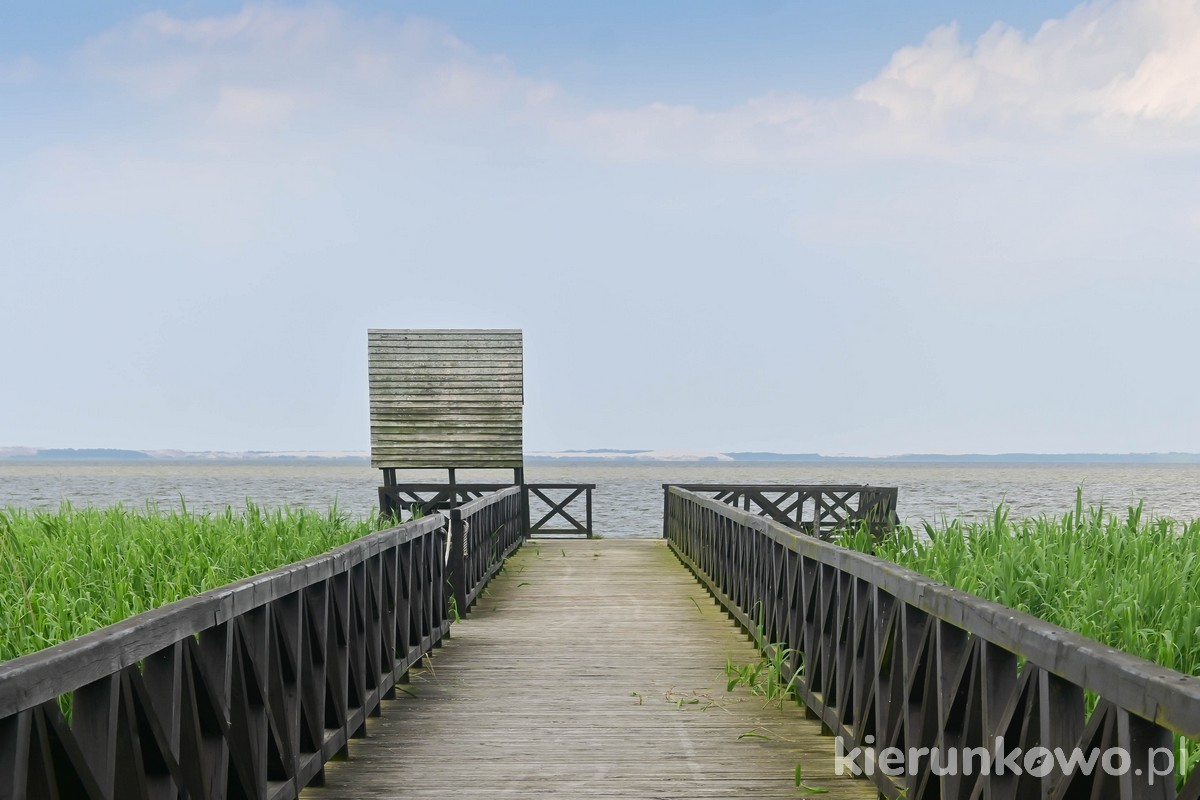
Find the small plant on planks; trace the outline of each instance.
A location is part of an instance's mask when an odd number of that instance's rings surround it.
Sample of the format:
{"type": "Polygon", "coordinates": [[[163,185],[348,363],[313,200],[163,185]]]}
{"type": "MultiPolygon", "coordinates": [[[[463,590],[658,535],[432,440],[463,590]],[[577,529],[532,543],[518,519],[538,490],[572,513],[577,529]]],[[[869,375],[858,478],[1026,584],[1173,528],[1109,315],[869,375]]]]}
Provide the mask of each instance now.
{"type": "MultiPolygon", "coordinates": [[[[727,692],[731,692],[739,686],[743,686],[753,694],[762,697],[764,701],[782,706],[784,700],[794,696],[795,683],[801,673],[801,666],[798,662],[795,669],[791,670],[791,661],[799,661],[799,651],[782,643],[772,643],[761,646],[759,660],[743,665],[735,665],[730,658],[726,660],[727,692]]],[[[756,629],[755,642],[764,642],[766,638],[760,607],[760,616],[756,629]]]]}
{"type": "MultiPolygon", "coordinates": [[[[787,647],[782,643],[772,643],[763,646],[756,661],[742,665],[735,665],[731,659],[726,659],[727,692],[731,692],[740,686],[750,691],[753,695],[762,697],[765,703],[777,705],[781,710],[784,700],[795,697],[795,683],[801,673],[801,664],[792,671],[790,662],[800,655],[796,649],[787,647]]],[[[805,797],[826,794],[829,790],[823,787],[810,785],[804,780],[802,763],[797,762],[794,772],[795,789],[805,797]]],[[[738,738],[771,739],[769,735],[753,731],[741,734],[738,738]]],[[[760,618],[756,633],[756,641],[765,641],[764,628],[760,618]]]]}

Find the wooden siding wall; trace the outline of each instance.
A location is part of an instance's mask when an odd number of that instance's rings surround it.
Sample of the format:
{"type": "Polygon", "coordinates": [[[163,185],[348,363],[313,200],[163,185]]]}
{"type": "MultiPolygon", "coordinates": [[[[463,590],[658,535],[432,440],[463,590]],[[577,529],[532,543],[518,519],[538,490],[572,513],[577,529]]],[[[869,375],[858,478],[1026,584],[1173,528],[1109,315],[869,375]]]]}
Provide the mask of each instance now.
{"type": "Polygon", "coordinates": [[[523,338],[521,330],[376,330],[368,330],[368,347],[372,464],[378,468],[522,468],[523,338]]]}

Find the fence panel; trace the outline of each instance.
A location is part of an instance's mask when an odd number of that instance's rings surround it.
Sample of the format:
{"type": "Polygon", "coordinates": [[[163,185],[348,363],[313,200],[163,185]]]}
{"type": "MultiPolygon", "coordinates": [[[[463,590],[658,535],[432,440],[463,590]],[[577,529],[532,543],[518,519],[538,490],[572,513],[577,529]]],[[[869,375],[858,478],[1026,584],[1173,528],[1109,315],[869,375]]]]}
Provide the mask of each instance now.
{"type": "MultiPolygon", "coordinates": [[[[1176,798],[1180,759],[1172,758],[1175,769],[1163,775],[1168,756],[1180,742],[1194,755],[1200,735],[1200,679],[1169,670],[1025,614],[940,584],[903,567],[796,532],[780,523],[678,487],[666,487],[664,531],[671,547],[735,618],[764,645],[785,647],[799,697],[831,733],[841,736],[848,752],[863,747],[859,764],[883,795],[890,798],[1176,798]],[[1101,755],[1093,767],[1028,768],[1030,751],[1037,747],[1101,755]],[[990,755],[987,770],[979,759],[968,775],[963,762],[950,774],[946,762],[951,749],[981,748],[990,755]],[[891,748],[913,767],[893,776],[874,761],[891,748]],[[1021,752],[1020,773],[997,767],[997,737],[1004,739],[1001,755],[1021,752]]],[[[1178,794],[1187,800],[1200,799],[1200,768],[1195,768],[1178,794]]]]}

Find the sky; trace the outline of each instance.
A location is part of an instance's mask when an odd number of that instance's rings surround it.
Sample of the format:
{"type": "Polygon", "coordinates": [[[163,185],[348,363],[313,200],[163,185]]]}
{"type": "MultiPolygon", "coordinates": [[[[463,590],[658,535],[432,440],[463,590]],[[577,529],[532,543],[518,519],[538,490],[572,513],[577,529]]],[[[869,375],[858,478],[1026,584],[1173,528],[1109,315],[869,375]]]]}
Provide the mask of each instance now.
{"type": "Polygon", "coordinates": [[[369,437],[365,331],[371,327],[522,328],[526,339],[525,449],[624,448],[843,453],[1200,451],[1200,334],[1200,0],[1100,2],[619,2],[576,4],[537,2],[40,3],[0,9],[0,446],[158,448],[197,450],[366,450],[369,437]]]}

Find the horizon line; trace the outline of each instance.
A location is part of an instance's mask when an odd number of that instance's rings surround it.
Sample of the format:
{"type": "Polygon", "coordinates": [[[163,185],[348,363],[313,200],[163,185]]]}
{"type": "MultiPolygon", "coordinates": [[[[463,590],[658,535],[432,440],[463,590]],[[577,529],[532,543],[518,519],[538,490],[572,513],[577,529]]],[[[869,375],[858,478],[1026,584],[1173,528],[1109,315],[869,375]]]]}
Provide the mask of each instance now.
{"type": "MultiPolygon", "coordinates": [[[[1013,461],[1092,460],[1138,460],[1174,463],[1200,462],[1200,453],[1181,451],[1138,451],[1116,452],[1091,451],[1051,452],[1015,451],[988,453],[982,452],[912,452],[888,454],[872,454],[728,450],[588,448],[550,451],[536,450],[524,452],[524,457],[536,461],[606,461],[738,463],[775,461],[808,462],[868,461],[875,462],[999,460],[1013,461]]],[[[175,448],[50,447],[0,446],[0,461],[102,460],[140,460],[167,461],[203,460],[323,460],[368,461],[371,456],[369,450],[348,449],[334,450],[186,450],[175,448]]]]}

